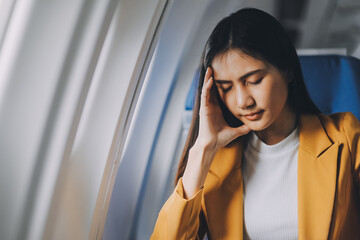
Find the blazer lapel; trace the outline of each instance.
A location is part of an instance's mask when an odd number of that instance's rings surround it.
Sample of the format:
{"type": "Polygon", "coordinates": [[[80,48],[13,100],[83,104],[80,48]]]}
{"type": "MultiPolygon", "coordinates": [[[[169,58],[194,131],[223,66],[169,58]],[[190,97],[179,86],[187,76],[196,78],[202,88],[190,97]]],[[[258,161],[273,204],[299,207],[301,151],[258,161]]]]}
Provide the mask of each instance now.
{"type": "Polygon", "coordinates": [[[204,212],[210,232],[211,239],[242,239],[243,233],[243,189],[241,171],[242,139],[237,139],[227,146],[219,150],[215,156],[204,185],[204,197],[203,202],[204,212]]]}
{"type": "Polygon", "coordinates": [[[328,239],[333,209],[336,186],[338,149],[339,144],[330,140],[323,127],[318,117],[314,115],[302,115],[300,121],[300,129],[298,159],[298,221],[299,239],[328,239]]]}

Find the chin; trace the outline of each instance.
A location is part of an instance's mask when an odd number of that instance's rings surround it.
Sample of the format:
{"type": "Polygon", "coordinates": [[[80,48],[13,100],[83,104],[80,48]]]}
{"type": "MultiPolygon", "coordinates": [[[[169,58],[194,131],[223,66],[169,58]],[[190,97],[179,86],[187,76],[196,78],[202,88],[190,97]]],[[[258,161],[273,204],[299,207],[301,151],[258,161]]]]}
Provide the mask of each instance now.
{"type": "Polygon", "coordinates": [[[253,127],[248,125],[247,125],[251,130],[256,132],[264,130],[264,128],[253,127]]]}
{"type": "Polygon", "coordinates": [[[265,130],[270,124],[267,124],[261,121],[257,122],[245,122],[243,123],[253,131],[257,131],[256,132],[265,130]]]}

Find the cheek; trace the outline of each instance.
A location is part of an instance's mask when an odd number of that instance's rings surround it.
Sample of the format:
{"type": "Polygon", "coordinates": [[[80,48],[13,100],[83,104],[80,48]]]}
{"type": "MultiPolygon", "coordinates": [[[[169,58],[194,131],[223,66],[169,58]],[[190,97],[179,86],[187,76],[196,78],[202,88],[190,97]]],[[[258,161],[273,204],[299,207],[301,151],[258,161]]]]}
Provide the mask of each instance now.
{"type": "Polygon", "coordinates": [[[276,95],[278,96],[279,100],[282,100],[282,102],[286,102],[287,101],[288,93],[288,87],[287,83],[283,82],[280,82],[277,87],[276,87],[274,91],[276,91],[276,95]]]}
{"type": "Polygon", "coordinates": [[[287,98],[288,91],[287,86],[284,86],[283,82],[277,83],[278,82],[274,82],[266,85],[254,92],[254,96],[256,101],[256,104],[260,107],[271,109],[276,111],[278,109],[282,109],[286,102],[287,98]]]}
{"type": "Polygon", "coordinates": [[[221,95],[221,98],[223,102],[230,111],[233,112],[234,109],[236,109],[236,99],[234,95],[235,94],[228,93],[221,95]]]}
{"type": "Polygon", "coordinates": [[[269,99],[271,103],[273,108],[276,109],[281,110],[284,106],[286,104],[288,93],[287,85],[286,85],[282,82],[280,82],[276,84],[273,84],[270,94],[269,99]]]}

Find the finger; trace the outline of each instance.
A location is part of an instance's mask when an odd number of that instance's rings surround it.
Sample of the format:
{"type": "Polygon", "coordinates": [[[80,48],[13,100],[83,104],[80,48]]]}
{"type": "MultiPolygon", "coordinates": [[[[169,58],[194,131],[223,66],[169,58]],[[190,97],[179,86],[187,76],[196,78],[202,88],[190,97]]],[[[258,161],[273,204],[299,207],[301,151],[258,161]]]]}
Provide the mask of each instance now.
{"type": "Polygon", "coordinates": [[[251,130],[249,127],[244,124],[245,125],[243,125],[239,127],[235,128],[236,132],[236,136],[235,138],[239,137],[240,136],[248,134],[251,130]]]}
{"type": "Polygon", "coordinates": [[[241,126],[236,128],[233,128],[229,126],[226,127],[226,130],[230,130],[232,132],[231,136],[232,135],[229,140],[229,142],[230,142],[239,137],[244,135],[248,134],[251,130],[248,126],[244,125],[241,126]]]}
{"type": "Polygon", "coordinates": [[[210,100],[211,92],[211,88],[213,84],[213,80],[212,77],[211,77],[204,86],[203,88],[202,95],[202,101],[204,105],[208,105],[208,104],[210,100]]]}
{"type": "Polygon", "coordinates": [[[212,75],[212,71],[210,67],[207,67],[207,69],[205,73],[205,75],[203,81],[202,89],[203,91],[205,86],[208,82],[208,81],[212,75]]]}
{"type": "Polygon", "coordinates": [[[207,67],[207,68],[204,78],[204,86],[206,84],[212,75],[212,71],[211,67],[207,67]]]}
{"type": "Polygon", "coordinates": [[[220,105],[218,103],[218,97],[220,97],[214,80],[212,76],[211,81],[212,81],[212,85],[210,89],[209,96],[209,98],[208,96],[210,102],[216,105],[220,105]]]}
{"type": "Polygon", "coordinates": [[[235,139],[250,132],[250,128],[246,127],[248,126],[243,125],[243,126],[237,128],[233,128],[229,126],[225,126],[219,133],[218,137],[220,140],[221,147],[227,145],[235,139]]]}

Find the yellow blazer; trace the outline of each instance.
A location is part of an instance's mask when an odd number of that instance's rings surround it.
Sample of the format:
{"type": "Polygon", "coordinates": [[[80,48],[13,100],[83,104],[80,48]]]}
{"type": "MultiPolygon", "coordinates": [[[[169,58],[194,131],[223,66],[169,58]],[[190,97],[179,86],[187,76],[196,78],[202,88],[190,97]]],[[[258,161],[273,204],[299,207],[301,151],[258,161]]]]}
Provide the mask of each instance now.
{"type": "MultiPolygon", "coordinates": [[[[350,113],[339,113],[329,116],[321,115],[301,115],[299,123],[298,178],[298,239],[360,239],[360,122],[350,113]]],[[[201,239],[206,231],[210,239],[243,239],[243,186],[241,169],[242,149],[242,139],[240,138],[217,152],[209,171],[204,186],[192,199],[185,200],[181,178],[172,194],[164,205],[159,214],[151,239],[201,239]]]]}

